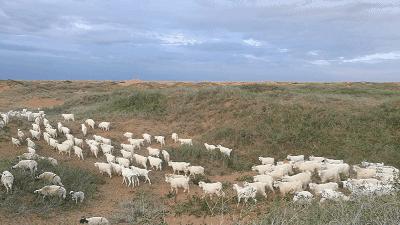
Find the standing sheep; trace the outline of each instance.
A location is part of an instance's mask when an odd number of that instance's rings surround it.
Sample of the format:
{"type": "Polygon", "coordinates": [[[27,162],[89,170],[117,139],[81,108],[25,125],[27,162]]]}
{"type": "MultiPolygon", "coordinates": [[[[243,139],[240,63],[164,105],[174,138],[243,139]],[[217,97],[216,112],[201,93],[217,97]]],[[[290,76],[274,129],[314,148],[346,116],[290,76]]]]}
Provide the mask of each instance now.
{"type": "Polygon", "coordinates": [[[172,133],[171,137],[174,142],[177,143],[178,141],[178,134],[176,133],[172,133]]]}
{"type": "Polygon", "coordinates": [[[21,168],[25,170],[25,169],[29,169],[31,173],[31,175],[34,175],[37,170],[38,163],[34,160],[22,160],[20,161],[15,165],[11,167],[13,168],[11,169],[21,168]]]}
{"type": "Polygon", "coordinates": [[[88,135],[87,134],[87,126],[86,128],[85,124],[81,124],[81,129],[84,136],[88,135]]]}
{"type": "Polygon", "coordinates": [[[101,122],[98,124],[98,128],[99,128],[104,131],[109,131],[110,127],[110,122],[101,122]]]}
{"type": "Polygon", "coordinates": [[[7,193],[9,192],[9,189],[12,193],[12,187],[14,179],[14,176],[8,171],[4,171],[1,175],[1,183],[3,184],[6,189],[7,193]]]}
{"type": "Polygon", "coordinates": [[[88,126],[92,128],[93,130],[95,127],[95,123],[93,119],[87,119],[86,118],[85,123],[89,125],[88,126]]]}
{"type": "Polygon", "coordinates": [[[245,202],[246,204],[248,200],[250,198],[251,198],[255,201],[253,202],[257,202],[256,198],[257,189],[251,186],[243,187],[241,187],[237,184],[233,184],[233,189],[236,190],[237,194],[238,203],[237,204],[239,205],[241,199],[244,198],[245,202]]]}
{"type": "Polygon", "coordinates": [[[70,191],[71,199],[76,202],[77,205],[79,199],[80,203],[82,203],[85,197],[84,192],[80,191],[76,192],[72,191],[70,191]]]}
{"type": "Polygon", "coordinates": [[[47,185],[49,186],[45,186],[40,189],[34,191],[34,194],[38,194],[36,193],[43,195],[43,199],[48,196],[58,196],[61,200],[61,198],[64,199],[66,198],[66,192],[65,188],[57,185],[47,185]]]}

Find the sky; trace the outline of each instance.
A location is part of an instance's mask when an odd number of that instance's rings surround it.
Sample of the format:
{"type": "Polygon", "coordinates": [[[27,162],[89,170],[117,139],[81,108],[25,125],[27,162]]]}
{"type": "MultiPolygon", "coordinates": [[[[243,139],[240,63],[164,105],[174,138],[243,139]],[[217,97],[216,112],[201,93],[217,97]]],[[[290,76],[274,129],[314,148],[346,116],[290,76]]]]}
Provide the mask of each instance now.
{"type": "Polygon", "coordinates": [[[157,0],[0,0],[0,79],[53,80],[127,80],[131,79],[150,80],[205,81],[313,81],[317,82],[362,81],[380,82],[400,81],[400,0],[157,0]]]}

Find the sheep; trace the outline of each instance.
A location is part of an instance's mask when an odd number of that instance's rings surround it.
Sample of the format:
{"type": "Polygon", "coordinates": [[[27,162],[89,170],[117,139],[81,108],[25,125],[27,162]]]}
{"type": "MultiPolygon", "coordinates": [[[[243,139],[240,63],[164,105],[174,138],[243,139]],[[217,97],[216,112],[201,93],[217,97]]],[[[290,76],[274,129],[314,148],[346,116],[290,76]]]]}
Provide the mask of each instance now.
{"type": "Polygon", "coordinates": [[[125,132],[123,135],[124,137],[129,138],[133,138],[133,133],[129,132],[125,132]]]}
{"type": "Polygon", "coordinates": [[[184,192],[189,192],[189,177],[180,177],[174,178],[176,177],[165,176],[165,182],[169,183],[171,187],[171,192],[173,192],[175,190],[176,195],[178,192],[178,188],[183,188],[184,190],[184,192]]]}
{"type": "Polygon", "coordinates": [[[71,121],[69,120],[75,121],[74,118],[74,114],[61,114],[62,118],[63,116],[64,121],[71,121]]]}
{"type": "Polygon", "coordinates": [[[339,182],[340,181],[339,170],[336,168],[330,168],[330,169],[318,171],[318,174],[321,179],[321,183],[327,183],[325,182],[330,181],[339,182]]]}
{"type": "Polygon", "coordinates": [[[89,144],[90,151],[91,151],[93,155],[97,158],[97,157],[99,150],[97,146],[92,144],[89,144]]]}
{"type": "Polygon", "coordinates": [[[265,174],[266,172],[270,172],[274,169],[274,165],[270,164],[265,164],[267,165],[260,165],[252,166],[251,170],[253,171],[257,171],[260,174],[265,174]]]}
{"type": "Polygon", "coordinates": [[[21,168],[25,170],[25,169],[29,169],[32,175],[34,175],[37,170],[37,165],[38,165],[36,161],[34,160],[23,160],[19,161],[16,165],[12,166],[12,169],[21,168]]]}
{"type": "Polygon", "coordinates": [[[61,122],[58,122],[57,125],[58,132],[60,132],[61,134],[62,130],[61,129],[63,126],[61,122]]]}
{"type": "Polygon", "coordinates": [[[261,163],[261,164],[266,165],[270,164],[273,165],[275,161],[275,159],[271,157],[258,157],[258,158],[261,163]]]}
{"type": "Polygon", "coordinates": [[[321,191],[321,197],[320,201],[321,203],[327,200],[340,201],[348,201],[349,199],[349,197],[344,195],[343,193],[339,192],[329,189],[325,189],[321,191]]]}
{"type": "Polygon", "coordinates": [[[284,175],[290,174],[294,173],[293,172],[292,164],[290,163],[283,163],[285,164],[278,165],[274,167],[274,170],[281,170],[286,174],[284,175]]]}
{"type": "Polygon", "coordinates": [[[315,161],[301,161],[293,164],[293,168],[296,169],[301,172],[307,172],[307,171],[312,173],[316,170],[318,171],[322,169],[323,166],[321,162],[315,161]]]}
{"type": "Polygon", "coordinates": [[[335,164],[331,164],[327,163],[329,164],[325,164],[325,168],[328,169],[334,168],[338,169],[339,174],[342,174],[346,176],[349,176],[350,170],[350,166],[346,163],[335,164]]]}
{"type": "Polygon", "coordinates": [[[95,140],[95,141],[100,143],[100,141],[101,143],[103,138],[102,137],[97,135],[93,135],[93,137],[95,140]]]}
{"type": "Polygon", "coordinates": [[[83,217],[80,219],[80,223],[82,224],[87,223],[89,225],[110,225],[110,223],[106,218],[102,217],[93,217],[85,218],[87,217],[83,217]]]}
{"type": "Polygon", "coordinates": [[[157,142],[161,144],[161,147],[165,145],[165,137],[163,136],[154,136],[154,138],[156,141],[157,142]]]}
{"type": "Polygon", "coordinates": [[[61,127],[61,133],[65,135],[68,134],[70,134],[70,129],[66,127],[61,127]]]}
{"type": "Polygon", "coordinates": [[[30,160],[34,160],[38,158],[38,155],[34,153],[23,153],[22,155],[18,156],[17,157],[18,160],[26,159],[30,160]]]}
{"type": "Polygon", "coordinates": [[[27,146],[32,148],[36,148],[36,144],[29,138],[26,139],[27,143],[27,146]]]}
{"type": "Polygon", "coordinates": [[[145,182],[148,181],[151,186],[151,181],[148,175],[151,170],[143,169],[133,166],[131,166],[129,167],[140,175],[138,176],[141,176],[145,178],[145,182]]]}
{"type": "Polygon", "coordinates": [[[94,162],[95,168],[96,166],[99,170],[101,174],[106,173],[108,174],[111,179],[112,177],[112,169],[110,164],[106,163],[96,162],[95,164],[94,162]]]}
{"type": "Polygon", "coordinates": [[[36,150],[32,148],[28,147],[27,149],[28,153],[36,154],[36,150]]]}
{"type": "Polygon", "coordinates": [[[323,157],[319,157],[311,155],[310,157],[309,155],[309,159],[310,161],[321,162],[325,161],[325,158],[323,157]]]}
{"type": "Polygon", "coordinates": [[[7,194],[9,191],[9,189],[12,193],[12,187],[14,179],[14,176],[8,171],[4,171],[1,175],[1,182],[4,186],[6,189],[7,194]]]}
{"type": "Polygon", "coordinates": [[[267,198],[267,195],[265,191],[267,184],[262,182],[254,182],[250,183],[248,182],[244,182],[244,187],[250,186],[255,188],[258,191],[256,192],[262,195],[266,198],[267,198]]]}
{"type": "Polygon", "coordinates": [[[121,155],[122,153],[123,158],[130,159],[131,159],[133,155],[132,152],[127,151],[123,150],[120,150],[121,155]]]}
{"type": "Polygon", "coordinates": [[[59,141],[53,138],[49,138],[49,145],[54,149],[58,148],[57,147],[57,144],[60,144],[57,142],[59,141]]]}
{"type": "Polygon", "coordinates": [[[151,135],[146,133],[145,133],[143,134],[142,135],[143,139],[149,144],[151,144],[151,135]]]}
{"type": "Polygon", "coordinates": [[[190,165],[190,163],[182,162],[177,162],[169,161],[168,164],[168,166],[171,166],[173,170],[173,173],[178,172],[178,175],[180,171],[184,172],[188,170],[188,168],[190,165]]]}
{"type": "Polygon", "coordinates": [[[85,136],[87,135],[87,126],[86,128],[85,124],[81,124],[81,129],[84,137],[85,136]]]}
{"type": "Polygon", "coordinates": [[[220,182],[210,183],[206,183],[202,181],[201,180],[198,184],[201,189],[203,190],[203,194],[202,198],[206,197],[204,196],[208,194],[211,199],[213,194],[214,194],[218,196],[218,197],[223,196],[225,196],[225,194],[222,190],[222,183],[220,182]]]}
{"type": "Polygon", "coordinates": [[[68,133],[66,134],[65,135],[67,140],[75,141],[74,140],[74,136],[68,133]]]}
{"type": "Polygon", "coordinates": [[[282,169],[276,169],[272,170],[274,171],[268,172],[264,175],[267,175],[271,177],[275,180],[278,180],[282,178],[284,176],[289,174],[286,171],[281,168],[282,169]]]}
{"type": "Polygon", "coordinates": [[[270,191],[274,192],[273,185],[273,181],[274,181],[273,177],[272,177],[268,175],[255,175],[257,176],[253,176],[253,181],[256,182],[261,182],[265,184],[266,184],[266,189],[267,187],[270,191]]]}
{"type": "Polygon", "coordinates": [[[134,145],[128,144],[122,144],[124,143],[120,144],[120,145],[122,149],[130,152],[133,153],[135,148],[134,145]]]}
{"type": "Polygon", "coordinates": [[[11,139],[12,144],[16,146],[17,147],[19,147],[21,144],[19,140],[13,137],[11,139]]]}
{"type": "Polygon", "coordinates": [[[188,145],[192,146],[193,144],[192,139],[178,139],[179,143],[182,145],[188,145]]]}
{"type": "Polygon", "coordinates": [[[331,164],[342,164],[345,162],[342,160],[328,159],[328,158],[323,161],[324,162],[331,164]]]}
{"type": "Polygon", "coordinates": [[[79,199],[80,203],[82,203],[84,201],[85,197],[84,192],[80,191],[76,192],[72,191],[70,191],[71,199],[76,202],[77,205],[79,199]]]}
{"type": "Polygon", "coordinates": [[[275,181],[273,186],[278,188],[281,195],[281,196],[285,196],[286,194],[291,193],[298,192],[303,190],[302,187],[302,183],[299,181],[283,182],[279,181],[275,181]]]}
{"type": "Polygon", "coordinates": [[[314,192],[314,194],[319,195],[321,194],[322,190],[324,190],[329,189],[334,191],[338,190],[339,187],[337,183],[331,182],[327,183],[319,184],[313,183],[309,183],[309,187],[310,191],[314,192]]]}
{"type": "Polygon", "coordinates": [[[285,182],[298,181],[302,183],[302,187],[305,188],[307,187],[310,182],[311,184],[311,172],[307,171],[308,172],[304,172],[296,174],[292,176],[284,176],[281,180],[285,182]]]}
{"type": "Polygon", "coordinates": [[[100,144],[101,149],[103,153],[104,154],[108,153],[112,153],[112,152],[114,148],[114,147],[108,144],[100,144]]]}
{"type": "Polygon", "coordinates": [[[361,164],[362,167],[370,167],[368,166],[383,167],[384,165],[384,163],[371,163],[366,161],[362,161],[361,164]]]}
{"type": "Polygon", "coordinates": [[[310,204],[314,197],[310,192],[306,191],[299,191],[301,192],[296,192],[294,193],[293,202],[300,204],[310,204]]]}
{"type": "Polygon", "coordinates": [[[172,133],[171,137],[172,139],[172,141],[173,139],[176,144],[178,141],[178,134],[176,133],[172,133]]]}
{"type": "Polygon", "coordinates": [[[168,162],[170,161],[170,157],[169,153],[165,150],[162,150],[161,152],[165,161],[168,162]]]}
{"type": "Polygon", "coordinates": [[[147,157],[141,155],[135,154],[131,157],[134,159],[135,163],[140,165],[144,167],[146,170],[147,168],[147,159],[148,161],[147,157]]]}
{"type": "Polygon", "coordinates": [[[83,146],[83,140],[78,138],[74,138],[74,142],[76,146],[84,147],[83,146]]]}
{"type": "Polygon", "coordinates": [[[252,198],[256,204],[257,201],[255,197],[256,197],[257,189],[251,186],[241,187],[237,184],[233,184],[233,189],[236,190],[237,194],[237,197],[238,201],[237,205],[239,205],[241,199],[243,198],[245,202],[246,204],[248,200],[250,198],[252,198]]]}
{"type": "Polygon", "coordinates": [[[101,140],[102,143],[106,144],[111,145],[111,139],[106,138],[102,137],[101,140]]]}
{"type": "Polygon", "coordinates": [[[78,158],[79,159],[85,160],[84,159],[83,155],[83,151],[80,147],[76,146],[73,146],[74,153],[78,158]]]}
{"type": "Polygon", "coordinates": [[[297,156],[288,155],[286,159],[293,162],[297,162],[304,161],[304,155],[295,155],[297,156]]]}
{"type": "Polygon", "coordinates": [[[52,166],[57,166],[58,164],[57,160],[51,157],[38,157],[42,160],[45,160],[49,162],[52,166]]]}
{"type": "Polygon", "coordinates": [[[122,169],[126,168],[122,166],[113,162],[109,162],[110,166],[111,164],[112,170],[115,174],[116,174],[120,176],[122,175],[122,169]]]}
{"type": "Polygon", "coordinates": [[[25,134],[19,129],[18,128],[17,135],[20,140],[24,140],[23,139],[25,136],[25,134]]]}
{"type": "Polygon", "coordinates": [[[195,177],[195,175],[204,175],[204,167],[200,166],[188,166],[186,170],[185,171],[185,175],[188,171],[189,172],[189,176],[191,176],[195,177]]]}
{"type": "Polygon", "coordinates": [[[121,170],[121,174],[123,178],[122,184],[126,183],[128,187],[129,187],[131,183],[133,188],[134,187],[136,182],[138,186],[139,184],[139,180],[138,178],[139,174],[135,171],[129,168],[126,168],[122,167],[121,170]]]}
{"type": "Polygon", "coordinates": [[[101,122],[98,124],[98,128],[99,128],[104,131],[109,131],[110,127],[110,122],[101,122]]]}
{"type": "Polygon", "coordinates": [[[103,155],[107,156],[106,157],[106,161],[109,163],[113,162],[114,164],[115,160],[115,156],[111,154],[107,153],[103,155]]]}
{"type": "Polygon", "coordinates": [[[204,145],[206,149],[206,150],[211,151],[215,150],[217,147],[215,145],[211,145],[207,143],[204,143],[204,145]]]}
{"type": "Polygon", "coordinates": [[[62,186],[64,186],[61,181],[61,178],[56,174],[52,172],[43,172],[43,173],[36,177],[36,179],[40,180],[44,180],[51,183],[52,184],[62,186]]]}
{"type": "Polygon", "coordinates": [[[49,186],[45,186],[40,189],[34,191],[34,194],[41,194],[43,195],[43,199],[48,196],[57,196],[60,198],[65,199],[66,197],[66,192],[65,188],[57,185],[47,185],[49,186]]]}
{"type": "Polygon", "coordinates": [[[59,154],[62,153],[60,154],[68,153],[68,154],[70,158],[70,145],[68,145],[64,143],[60,144],[57,144],[57,149],[59,154]]]}
{"type": "Polygon", "coordinates": [[[149,163],[152,169],[153,167],[155,170],[160,169],[158,170],[162,170],[162,160],[158,158],[150,156],[146,157],[148,158],[149,163]]]}
{"type": "Polygon", "coordinates": [[[147,147],[148,153],[150,156],[154,156],[159,157],[160,151],[160,150],[155,148],[149,147],[147,147]]]}
{"type": "Polygon", "coordinates": [[[145,139],[128,139],[129,143],[135,148],[133,149],[138,148],[140,151],[141,145],[143,145],[144,141],[144,140],[145,139]]]}
{"type": "Polygon", "coordinates": [[[45,131],[51,135],[51,137],[55,138],[58,137],[57,130],[55,129],[49,128],[44,129],[47,130],[45,131]]]}
{"type": "Polygon", "coordinates": [[[29,131],[31,134],[32,138],[35,138],[36,140],[40,140],[40,135],[42,134],[38,131],[37,131],[30,129],[29,131]]]}
{"type": "Polygon", "coordinates": [[[45,143],[49,144],[49,140],[51,136],[49,136],[51,135],[46,132],[43,132],[43,139],[47,142],[45,143]]]}
{"type": "Polygon", "coordinates": [[[88,126],[92,128],[93,130],[95,126],[95,124],[94,120],[90,119],[86,119],[85,122],[87,125],[88,123],[88,126]]]}
{"type": "Polygon", "coordinates": [[[129,167],[130,165],[130,160],[122,157],[116,157],[115,159],[116,163],[117,163],[125,167],[129,167]]]}
{"type": "Polygon", "coordinates": [[[41,131],[40,128],[41,127],[37,124],[32,124],[32,130],[39,132],[41,131]]]}
{"type": "Polygon", "coordinates": [[[376,176],[376,169],[368,168],[362,168],[358,166],[354,165],[353,168],[353,169],[356,173],[356,178],[359,179],[374,178],[372,177],[376,176]]]}
{"type": "Polygon", "coordinates": [[[230,155],[232,151],[233,150],[226,147],[220,146],[222,145],[217,145],[217,146],[222,154],[228,157],[230,157],[230,155]]]}

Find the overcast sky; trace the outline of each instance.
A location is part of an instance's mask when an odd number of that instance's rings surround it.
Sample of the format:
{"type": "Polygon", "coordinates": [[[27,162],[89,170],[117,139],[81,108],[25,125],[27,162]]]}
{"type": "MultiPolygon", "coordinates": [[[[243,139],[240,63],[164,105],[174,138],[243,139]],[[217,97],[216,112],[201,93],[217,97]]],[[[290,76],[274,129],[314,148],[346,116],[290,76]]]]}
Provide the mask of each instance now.
{"type": "Polygon", "coordinates": [[[0,79],[91,79],[124,80],[128,79],[159,80],[220,81],[224,80],[243,81],[400,81],[400,0],[180,0],[137,0],[0,0],[0,79]]]}

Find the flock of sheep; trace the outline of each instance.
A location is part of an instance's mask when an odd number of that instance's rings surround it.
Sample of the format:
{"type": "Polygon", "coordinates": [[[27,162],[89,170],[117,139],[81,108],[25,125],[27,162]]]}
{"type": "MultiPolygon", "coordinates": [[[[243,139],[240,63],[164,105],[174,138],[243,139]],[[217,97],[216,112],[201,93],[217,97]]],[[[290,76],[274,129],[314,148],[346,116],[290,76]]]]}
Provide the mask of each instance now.
{"type": "MultiPolygon", "coordinates": [[[[98,158],[100,151],[105,157],[105,161],[93,163],[101,174],[107,174],[110,178],[114,175],[122,176],[122,183],[134,187],[139,185],[140,179],[151,184],[150,176],[147,164],[153,169],[162,171],[163,162],[172,168],[173,174],[165,174],[165,182],[169,183],[172,192],[178,193],[179,188],[189,193],[189,182],[192,176],[205,175],[205,168],[198,165],[194,166],[187,162],[177,162],[171,160],[168,151],[151,147],[152,139],[163,148],[165,144],[165,136],[152,136],[146,133],[140,138],[133,138],[133,133],[127,131],[123,135],[127,141],[118,146],[112,143],[111,139],[97,135],[92,135],[93,139],[81,139],[71,135],[71,130],[59,121],[55,129],[46,118],[44,111],[34,112],[24,109],[20,111],[12,111],[1,114],[2,118],[0,125],[4,126],[9,123],[10,118],[27,119],[34,122],[29,132],[31,137],[27,137],[22,130],[18,129],[16,138],[12,137],[12,144],[18,147],[24,142],[28,145],[27,152],[19,157],[20,161],[11,168],[20,168],[29,170],[33,176],[36,172],[38,164],[35,160],[39,159],[48,160],[53,166],[58,164],[56,159],[49,157],[42,157],[36,154],[36,144],[33,139],[39,141],[42,135],[45,142],[60,154],[66,154],[70,156],[72,150],[78,159],[84,160],[83,153],[84,149],[88,149],[93,156],[98,158]],[[135,152],[146,146],[147,156],[141,155],[135,152]],[[61,143],[59,135],[63,135],[65,139],[61,143]],[[116,150],[117,146],[120,150],[116,150]]],[[[345,201],[362,196],[391,194],[397,191],[395,183],[398,182],[399,172],[397,168],[379,163],[363,162],[359,165],[350,165],[341,160],[310,156],[306,159],[303,155],[288,155],[285,160],[276,162],[274,158],[268,157],[259,157],[260,165],[255,165],[251,169],[259,174],[253,177],[253,182],[245,182],[241,185],[233,183],[233,188],[237,194],[238,205],[242,199],[246,202],[250,199],[256,200],[256,193],[267,198],[267,191],[272,192],[278,190],[281,195],[293,194],[293,201],[303,204],[311,202],[317,196],[321,202],[328,200],[345,201]],[[351,195],[346,195],[339,191],[339,184],[350,191],[351,195]],[[318,177],[317,181],[312,177],[318,177]]],[[[33,192],[43,195],[43,198],[53,195],[65,200],[67,193],[58,175],[51,172],[44,172],[35,178],[47,181],[51,184],[33,192]]],[[[224,196],[223,186],[221,182],[208,183],[201,181],[197,184],[203,191],[203,196],[224,196]]],[[[214,151],[219,150],[225,157],[230,157],[232,149],[219,145],[204,144],[206,151],[214,151]]],[[[1,182],[6,188],[7,192],[12,189],[14,177],[9,171],[4,171],[1,176],[1,182]]],[[[99,224],[110,224],[105,217],[93,217],[91,218],[82,218],[80,223],[99,224]]],[[[88,119],[81,126],[82,137],[86,137],[88,133],[88,127],[95,130],[95,121],[88,119]]],[[[192,139],[184,139],[178,138],[178,134],[174,133],[170,136],[174,142],[183,145],[193,145],[192,139]]],[[[84,193],[80,191],[70,191],[71,199],[78,203],[84,201],[84,193]]],[[[101,122],[96,126],[104,131],[109,131],[111,122],[101,122]]],[[[60,114],[65,121],[75,121],[74,114],[60,114]]]]}

